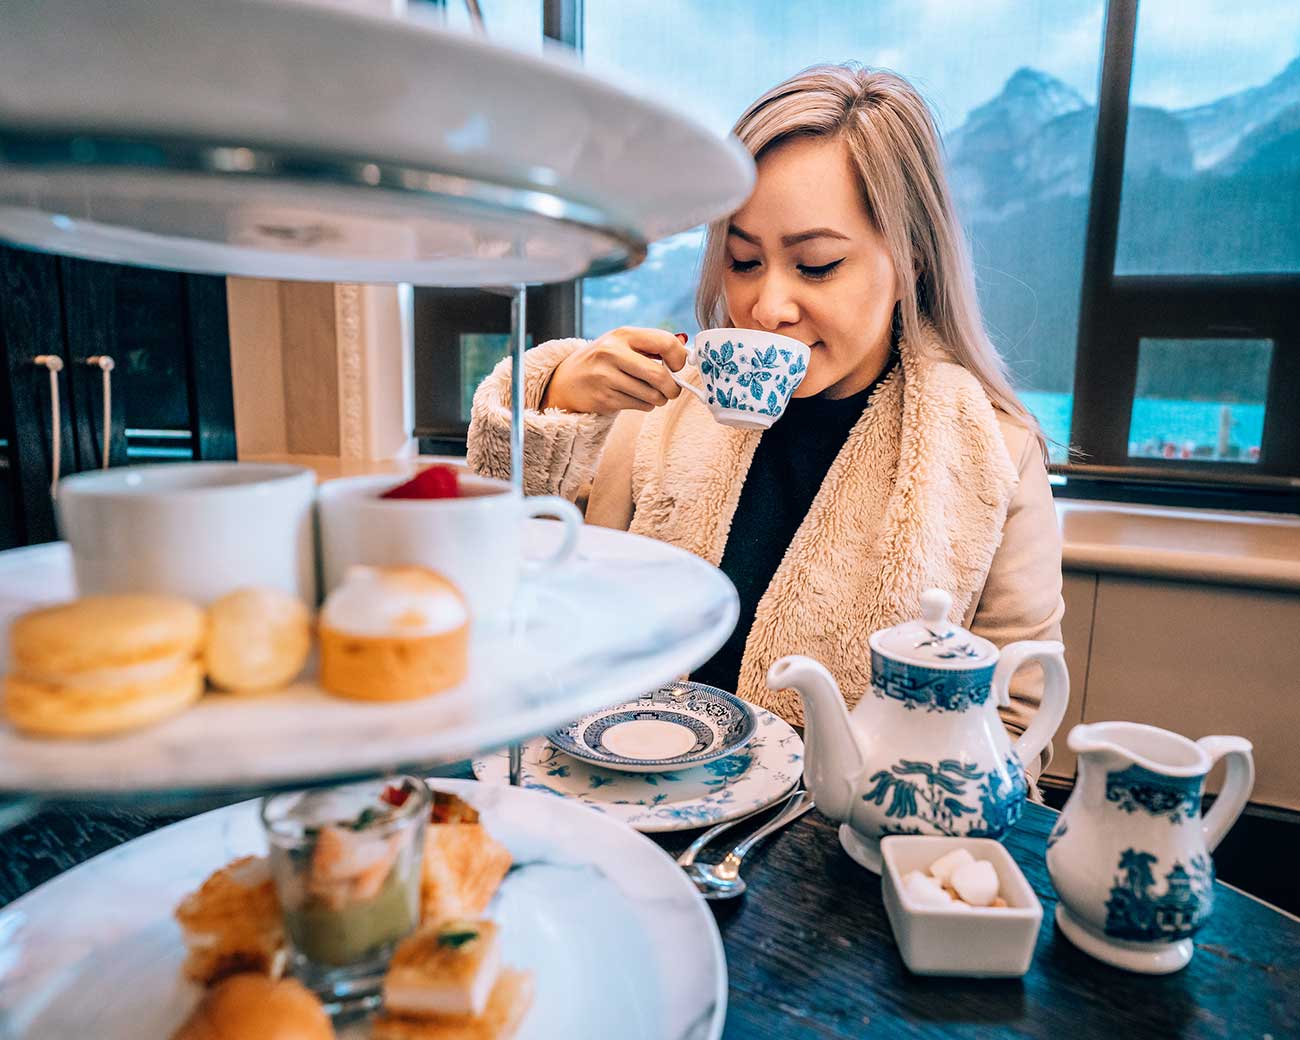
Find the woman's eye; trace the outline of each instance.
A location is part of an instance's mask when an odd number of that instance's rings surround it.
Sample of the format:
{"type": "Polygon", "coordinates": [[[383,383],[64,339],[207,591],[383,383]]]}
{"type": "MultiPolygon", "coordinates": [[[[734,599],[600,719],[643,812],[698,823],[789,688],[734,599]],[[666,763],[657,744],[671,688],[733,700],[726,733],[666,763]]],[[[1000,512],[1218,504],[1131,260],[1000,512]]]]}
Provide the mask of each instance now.
{"type": "Polygon", "coordinates": [[[829,277],[838,266],[843,263],[843,258],[827,264],[818,266],[798,265],[798,269],[802,276],[815,280],[829,277]]]}
{"type": "Polygon", "coordinates": [[[743,273],[751,271],[755,269],[759,266],[759,261],[755,260],[741,261],[743,260],[731,259],[730,264],[731,270],[738,273],[743,273]]]}

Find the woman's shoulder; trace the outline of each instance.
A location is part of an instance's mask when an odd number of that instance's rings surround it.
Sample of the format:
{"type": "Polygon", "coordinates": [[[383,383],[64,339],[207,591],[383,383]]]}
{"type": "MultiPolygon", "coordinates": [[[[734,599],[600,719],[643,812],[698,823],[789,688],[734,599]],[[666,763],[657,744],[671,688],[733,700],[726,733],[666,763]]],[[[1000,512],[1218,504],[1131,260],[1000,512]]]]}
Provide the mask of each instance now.
{"type": "Polygon", "coordinates": [[[1035,464],[1040,468],[1046,468],[1039,442],[1037,431],[1031,428],[1021,419],[994,406],[993,410],[1009,457],[1019,473],[1023,474],[1028,466],[1035,464]]]}
{"type": "Polygon", "coordinates": [[[940,395],[954,407],[970,415],[974,412],[987,415],[990,410],[995,420],[1010,462],[1016,471],[1023,474],[1030,463],[1036,462],[1042,467],[1043,457],[1039,445],[1038,431],[1013,414],[1005,411],[990,399],[984,387],[974,373],[955,360],[938,352],[932,352],[920,361],[927,368],[927,379],[931,392],[940,395]]]}

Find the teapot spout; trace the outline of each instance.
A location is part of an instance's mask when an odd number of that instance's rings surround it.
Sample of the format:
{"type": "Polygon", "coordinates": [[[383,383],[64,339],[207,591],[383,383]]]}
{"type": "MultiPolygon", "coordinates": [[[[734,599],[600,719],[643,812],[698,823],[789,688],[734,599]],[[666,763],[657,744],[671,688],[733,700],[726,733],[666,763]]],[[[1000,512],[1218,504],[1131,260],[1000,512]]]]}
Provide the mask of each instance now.
{"type": "Polygon", "coordinates": [[[844,822],[852,815],[854,799],[865,767],[865,762],[845,704],[834,679],[825,667],[810,658],[796,655],[780,659],[770,667],[767,677],[767,686],[774,691],[791,688],[800,694],[804,705],[805,783],[820,811],[833,820],[844,822]]]}

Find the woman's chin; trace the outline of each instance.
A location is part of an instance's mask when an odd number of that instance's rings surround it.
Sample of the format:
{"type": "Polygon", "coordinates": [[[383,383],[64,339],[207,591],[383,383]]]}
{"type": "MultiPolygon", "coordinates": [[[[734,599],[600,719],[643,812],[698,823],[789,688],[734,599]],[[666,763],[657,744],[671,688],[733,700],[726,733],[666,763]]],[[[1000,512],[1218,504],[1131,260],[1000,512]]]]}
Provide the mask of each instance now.
{"type": "Polygon", "coordinates": [[[822,367],[816,364],[816,354],[809,364],[808,372],[792,394],[792,398],[807,398],[816,396],[822,393],[832,385],[833,379],[830,375],[818,370],[822,367]]]}

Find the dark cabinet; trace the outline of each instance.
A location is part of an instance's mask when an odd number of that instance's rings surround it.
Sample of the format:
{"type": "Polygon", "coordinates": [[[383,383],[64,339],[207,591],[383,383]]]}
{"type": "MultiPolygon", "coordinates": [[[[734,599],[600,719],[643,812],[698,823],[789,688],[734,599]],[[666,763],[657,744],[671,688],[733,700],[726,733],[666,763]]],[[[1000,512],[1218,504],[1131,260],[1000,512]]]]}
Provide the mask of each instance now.
{"type": "Polygon", "coordinates": [[[192,459],[233,459],[236,455],[224,278],[106,264],[0,247],[0,549],[57,538],[51,487],[57,452],[59,476],[107,465],[192,459]],[[54,393],[57,397],[58,437],[54,435],[54,393]]]}

